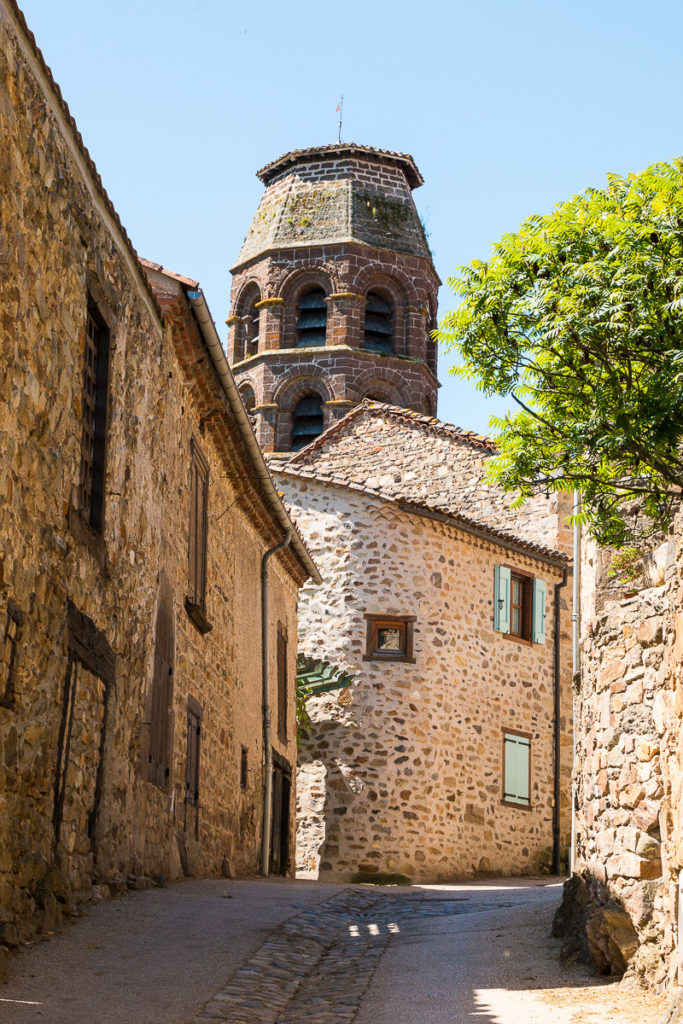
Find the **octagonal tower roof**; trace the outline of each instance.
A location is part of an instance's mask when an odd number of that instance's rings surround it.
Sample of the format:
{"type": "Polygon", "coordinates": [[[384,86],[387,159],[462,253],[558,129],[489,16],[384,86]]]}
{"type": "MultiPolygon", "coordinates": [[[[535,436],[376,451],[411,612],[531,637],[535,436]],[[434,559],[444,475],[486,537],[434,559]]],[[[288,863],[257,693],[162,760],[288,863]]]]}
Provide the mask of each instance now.
{"type": "Polygon", "coordinates": [[[424,182],[411,155],[349,143],[342,143],[291,151],[259,170],[257,175],[266,188],[233,270],[271,251],[351,242],[432,259],[426,237],[412,197],[412,190],[424,182]]]}

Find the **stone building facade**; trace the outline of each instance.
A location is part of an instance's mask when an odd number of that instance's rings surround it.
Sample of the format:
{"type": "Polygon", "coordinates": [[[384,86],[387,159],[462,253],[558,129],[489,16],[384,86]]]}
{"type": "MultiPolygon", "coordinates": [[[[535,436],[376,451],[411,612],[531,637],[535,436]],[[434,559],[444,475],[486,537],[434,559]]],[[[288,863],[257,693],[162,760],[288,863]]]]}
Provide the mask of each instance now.
{"type": "Polygon", "coordinates": [[[298,587],[316,570],[270,479],[197,283],[139,262],[37,46],[13,0],[0,0],[0,386],[0,872],[0,949],[51,928],[84,896],[121,889],[131,877],[251,872],[258,869],[265,758],[260,651],[269,649],[267,687],[273,718],[276,870],[287,870],[293,855],[293,795],[288,776],[295,763],[294,691],[298,587]],[[289,536],[292,541],[269,561],[270,614],[266,648],[258,641],[262,555],[289,536]]]}
{"type": "Polygon", "coordinates": [[[308,699],[312,726],[299,751],[297,866],[303,876],[347,880],[357,874],[402,874],[421,881],[466,878],[478,873],[531,873],[549,867],[554,839],[563,856],[569,841],[571,734],[570,610],[568,606],[566,509],[564,499],[538,497],[520,512],[510,510],[503,494],[483,481],[485,462],[494,450],[489,440],[410,411],[366,401],[297,455],[272,462],[278,484],[325,578],[323,587],[304,587],[300,609],[300,646],[304,654],[326,660],[354,676],[349,690],[308,699]],[[506,568],[520,584],[522,610],[512,630],[496,618],[497,576],[506,568]],[[516,753],[520,753],[527,778],[515,789],[516,753]]]}
{"type": "Polygon", "coordinates": [[[436,415],[436,344],[429,334],[436,324],[438,278],[411,192],[423,182],[411,156],[350,144],[340,144],[290,152],[257,172],[266,189],[232,273],[229,357],[245,404],[254,415],[258,439],[265,451],[298,449],[367,397],[436,415]]]}

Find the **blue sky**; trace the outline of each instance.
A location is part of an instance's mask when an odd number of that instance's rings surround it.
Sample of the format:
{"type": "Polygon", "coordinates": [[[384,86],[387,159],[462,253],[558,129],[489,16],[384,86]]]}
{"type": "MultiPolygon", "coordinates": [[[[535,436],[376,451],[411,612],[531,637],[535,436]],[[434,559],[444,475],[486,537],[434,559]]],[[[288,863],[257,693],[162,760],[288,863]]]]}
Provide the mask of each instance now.
{"type": "MultiPolygon", "coordinates": [[[[589,185],[602,185],[607,172],[627,173],[683,153],[683,4],[678,0],[425,0],[421,3],[346,0],[342,3],[211,0],[104,0],[20,0],[23,11],[76,119],[108,191],[140,255],[200,280],[223,339],[228,311],[229,273],[262,191],[254,171],[288,150],[336,141],[338,95],[344,94],[343,140],[412,153],[426,181],[414,196],[428,228],[438,272],[444,281],[460,265],[487,254],[492,244],[533,212],[541,212],[589,185]]],[[[440,356],[439,416],[467,428],[486,432],[490,413],[502,408],[447,374],[448,357],[440,356]]],[[[439,299],[442,312],[453,303],[445,286],[439,299]]]]}

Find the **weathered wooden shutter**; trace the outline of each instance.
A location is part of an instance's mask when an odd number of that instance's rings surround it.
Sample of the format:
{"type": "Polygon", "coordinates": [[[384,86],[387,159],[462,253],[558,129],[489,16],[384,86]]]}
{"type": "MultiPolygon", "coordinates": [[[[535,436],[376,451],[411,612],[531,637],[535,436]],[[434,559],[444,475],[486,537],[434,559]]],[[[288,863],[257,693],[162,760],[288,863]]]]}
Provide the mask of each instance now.
{"type": "Polygon", "coordinates": [[[511,576],[510,569],[503,566],[495,566],[494,573],[494,629],[505,634],[510,633],[510,596],[511,576]]]}
{"type": "Polygon", "coordinates": [[[504,733],[504,800],[522,805],[530,805],[530,740],[526,737],[511,733],[504,733]]]}
{"type": "Polygon", "coordinates": [[[279,627],[277,638],[277,672],[278,694],[278,734],[282,740],[286,740],[287,732],[287,639],[281,627],[279,627]]]}
{"type": "Polygon", "coordinates": [[[546,584],[544,580],[537,578],[533,580],[533,624],[532,639],[534,643],[544,644],[546,633],[545,629],[546,605],[546,584]]]}
{"type": "Polygon", "coordinates": [[[208,465],[194,441],[192,447],[191,486],[190,502],[188,595],[190,602],[203,610],[205,609],[208,505],[208,465]]]}

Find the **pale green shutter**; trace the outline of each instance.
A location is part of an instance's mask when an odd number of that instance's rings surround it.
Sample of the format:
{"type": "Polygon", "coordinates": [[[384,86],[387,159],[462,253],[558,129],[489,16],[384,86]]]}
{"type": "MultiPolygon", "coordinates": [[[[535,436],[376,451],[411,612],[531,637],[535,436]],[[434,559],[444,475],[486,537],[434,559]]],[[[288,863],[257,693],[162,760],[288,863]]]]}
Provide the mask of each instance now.
{"type": "Polygon", "coordinates": [[[544,580],[538,579],[534,579],[533,584],[533,632],[532,639],[534,643],[545,644],[545,625],[546,589],[546,584],[544,580]]]}
{"type": "Polygon", "coordinates": [[[503,566],[495,566],[494,573],[494,630],[507,634],[510,630],[510,581],[511,577],[510,570],[503,566]]]}
{"type": "Polygon", "coordinates": [[[504,800],[526,806],[530,804],[529,768],[530,764],[530,742],[528,738],[510,733],[504,733],[504,800]]]}

